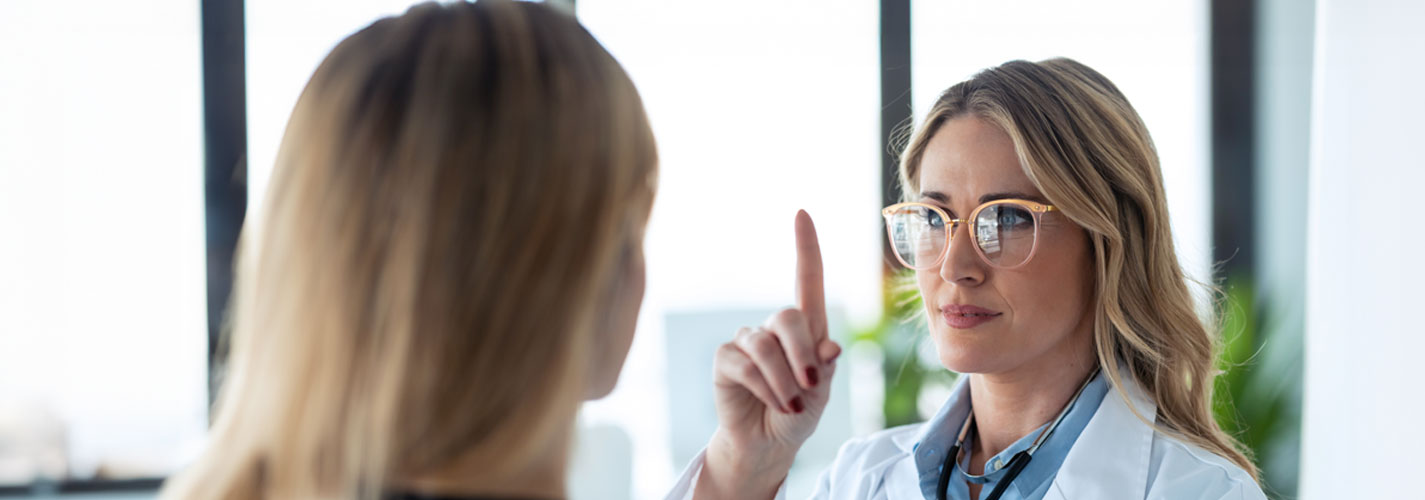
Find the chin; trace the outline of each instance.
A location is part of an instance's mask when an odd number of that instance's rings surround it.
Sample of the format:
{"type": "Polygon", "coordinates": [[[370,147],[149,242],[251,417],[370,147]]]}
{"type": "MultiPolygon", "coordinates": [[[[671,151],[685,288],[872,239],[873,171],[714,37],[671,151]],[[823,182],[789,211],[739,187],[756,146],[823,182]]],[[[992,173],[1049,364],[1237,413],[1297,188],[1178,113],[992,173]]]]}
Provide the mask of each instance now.
{"type": "Polygon", "coordinates": [[[992,372],[995,371],[992,363],[987,363],[982,359],[975,359],[970,357],[941,354],[940,360],[943,367],[952,372],[963,374],[972,374],[992,372]]]}
{"type": "Polygon", "coordinates": [[[617,373],[612,376],[598,377],[597,381],[588,387],[585,392],[584,401],[592,401],[604,398],[610,394],[616,386],[618,380],[617,373]]]}
{"type": "Polygon", "coordinates": [[[965,374],[984,373],[990,373],[1000,371],[1005,362],[1002,352],[995,348],[995,342],[984,343],[963,337],[956,337],[957,333],[945,329],[931,332],[939,359],[943,367],[953,372],[965,374]]]}

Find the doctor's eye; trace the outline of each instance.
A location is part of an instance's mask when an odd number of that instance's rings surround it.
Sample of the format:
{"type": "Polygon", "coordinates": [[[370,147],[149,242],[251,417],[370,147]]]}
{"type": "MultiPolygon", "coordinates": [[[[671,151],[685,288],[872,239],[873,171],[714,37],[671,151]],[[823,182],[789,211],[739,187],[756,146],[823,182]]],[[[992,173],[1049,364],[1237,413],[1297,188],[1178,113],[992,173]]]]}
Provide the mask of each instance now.
{"type": "Polygon", "coordinates": [[[937,211],[927,208],[921,207],[922,212],[921,216],[932,229],[939,230],[943,230],[945,224],[945,220],[937,211]]]}
{"type": "Polygon", "coordinates": [[[995,208],[997,213],[996,217],[1000,231],[1010,231],[1033,230],[1034,222],[1033,215],[1027,210],[1021,207],[1012,205],[1000,205],[995,208]]]}

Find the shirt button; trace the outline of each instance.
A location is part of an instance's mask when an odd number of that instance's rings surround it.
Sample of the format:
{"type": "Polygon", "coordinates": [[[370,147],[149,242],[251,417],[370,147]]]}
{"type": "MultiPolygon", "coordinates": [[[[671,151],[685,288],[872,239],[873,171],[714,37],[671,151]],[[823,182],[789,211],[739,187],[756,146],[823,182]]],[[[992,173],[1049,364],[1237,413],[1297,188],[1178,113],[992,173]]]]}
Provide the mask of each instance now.
{"type": "Polygon", "coordinates": [[[996,471],[1000,469],[1004,466],[1002,459],[996,459],[994,463],[994,467],[996,471]]]}

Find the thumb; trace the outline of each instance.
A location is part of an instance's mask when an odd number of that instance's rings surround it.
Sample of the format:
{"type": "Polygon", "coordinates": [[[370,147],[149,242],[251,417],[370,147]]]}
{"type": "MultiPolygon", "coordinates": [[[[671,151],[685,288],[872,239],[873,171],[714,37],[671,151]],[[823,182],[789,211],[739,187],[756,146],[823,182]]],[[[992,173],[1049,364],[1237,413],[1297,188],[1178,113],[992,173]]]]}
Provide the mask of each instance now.
{"type": "Polygon", "coordinates": [[[823,339],[817,347],[818,358],[825,364],[833,364],[842,352],[841,346],[833,340],[827,339],[823,339]]]}
{"type": "Polygon", "coordinates": [[[819,384],[814,390],[814,396],[820,404],[825,404],[829,398],[837,365],[836,360],[843,349],[836,342],[826,338],[817,345],[817,354],[822,363],[821,370],[823,383],[819,384]]]}
{"type": "Polygon", "coordinates": [[[820,369],[822,374],[822,382],[817,387],[813,388],[809,396],[809,402],[818,408],[825,408],[829,402],[837,368],[837,364],[834,358],[824,363],[820,369]]]}

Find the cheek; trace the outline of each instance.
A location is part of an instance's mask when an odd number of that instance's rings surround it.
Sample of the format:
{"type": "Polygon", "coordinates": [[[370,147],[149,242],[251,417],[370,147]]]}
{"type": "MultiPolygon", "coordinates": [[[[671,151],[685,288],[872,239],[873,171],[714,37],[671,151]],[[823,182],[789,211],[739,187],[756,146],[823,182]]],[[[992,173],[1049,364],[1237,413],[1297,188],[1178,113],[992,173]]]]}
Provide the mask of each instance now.
{"type": "Polygon", "coordinates": [[[631,343],[646,287],[646,264],[641,251],[635,250],[633,256],[628,259],[625,264],[626,273],[621,281],[620,289],[616,293],[619,303],[615,307],[621,310],[619,324],[615,326],[615,334],[622,336],[618,344],[622,347],[617,355],[620,359],[627,354],[627,346],[631,343]]]}
{"type": "Polygon", "coordinates": [[[632,309],[633,313],[636,315],[641,305],[646,289],[646,263],[641,252],[632,259],[626,280],[627,294],[624,298],[626,302],[625,307],[632,309]]]}
{"type": "Polygon", "coordinates": [[[1044,331],[1067,334],[1078,324],[1081,317],[1086,312],[1091,288],[1091,264],[1081,238],[1074,238],[1064,244],[1051,247],[1065,250],[1038,254],[1030,264],[1020,272],[1004,277],[1004,293],[1011,302],[1017,316],[1016,321],[1031,331],[1044,331]]]}
{"type": "Polygon", "coordinates": [[[933,319],[938,313],[932,310],[936,305],[933,300],[924,300],[927,298],[934,298],[938,296],[937,292],[945,284],[938,274],[938,270],[929,270],[927,271],[916,271],[915,275],[919,296],[924,303],[927,313],[933,319]]]}
{"type": "Polygon", "coordinates": [[[597,351],[592,385],[588,390],[587,399],[597,399],[609,393],[615,386],[632,343],[646,287],[646,264],[640,248],[623,257],[620,266],[622,273],[615,286],[606,296],[611,302],[604,307],[608,312],[604,328],[598,334],[602,336],[598,343],[601,349],[597,351]]]}

